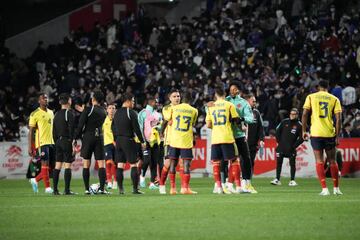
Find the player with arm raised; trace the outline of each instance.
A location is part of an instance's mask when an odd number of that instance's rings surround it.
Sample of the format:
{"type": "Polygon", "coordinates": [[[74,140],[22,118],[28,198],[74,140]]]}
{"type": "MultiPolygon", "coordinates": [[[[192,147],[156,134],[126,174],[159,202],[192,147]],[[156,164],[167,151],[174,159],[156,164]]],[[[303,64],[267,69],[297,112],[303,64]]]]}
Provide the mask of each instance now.
{"type": "Polygon", "coordinates": [[[171,185],[170,194],[176,194],[176,185],[175,181],[176,171],[176,167],[178,163],[180,156],[183,161],[183,167],[184,169],[183,176],[181,179],[181,194],[196,194],[196,192],[192,191],[189,186],[190,178],[190,166],[193,156],[192,149],[194,145],[194,139],[193,126],[195,125],[198,114],[198,110],[189,105],[192,96],[188,93],[184,93],[182,103],[172,107],[170,119],[171,123],[171,130],[172,132],[168,154],[170,161],[170,181],[171,185]]]}
{"type": "Polygon", "coordinates": [[[339,186],[338,166],[335,160],[336,146],[339,142],[339,136],[341,128],[341,114],[342,110],[340,102],[338,98],[328,93],[328,89],[329,85],[328,81],[322,80],[319,83],[319,91],[313,94],[309,94],[306,98],[303,108],[302,122],[303,126],[302,131],[303,140],[308,140],[309,136],[306,132],[308,119],[311,115],[310,138],[311,144],[313,149],[316,161],[316,171],[322,187],[322,191],[320,195],[325,196],[330,194],[326,184],[324,168],[324,152],[325,150],[327,159],[330,163],[330,170],[334,185],[333,193],[336,195],[342,195],[339,186]],[[335,114],[335,128],[333,120],[335,114]]]}
{"type": "MultiPolygon", "coordinates": [[[[217,186],[214,192],[222,195],[223,191],[221,183],[220,170],[220,161],[230,161],[233,163],[235,163],[237,157],[235,153],[235,145],[234,147],[235,140],[232,128],[232,122],[239,125],[241,121],[234,105],[231,103],[225,100],[225,90],[221,87],[215,87],[215,96],[216,100],[212,106],[208,107],[206,118],[207,127],[212,129],[211,144],[211,159],[213,163],[213,173],[215,182],[217,186]]],[[[239,164],[233,164],[232,169],[234,178],[236,185],[240,185],[240,166],[239,164]]]]}
{"type": "Polygon", "coordinates": [[[95,91],[91,99],[92,105],[91,107],[86,107],[81,114],[79,121],[79,124],[76,130],[75,136],[78,138],[82,137],[81,156],[83,159],[83,178],[85,190],[85,195],[90,195],[90,168],[92,155],[94,154],[95,159],[99,165],[98,174],[100,185],[99,189],[98,194],[110,194],[104,188],[105,186],[106,178],[104,146],[103,130],[102,127],[106,117],[106,111],[101,105],[104,99],[104,94],[100,91],[95,91]]]}

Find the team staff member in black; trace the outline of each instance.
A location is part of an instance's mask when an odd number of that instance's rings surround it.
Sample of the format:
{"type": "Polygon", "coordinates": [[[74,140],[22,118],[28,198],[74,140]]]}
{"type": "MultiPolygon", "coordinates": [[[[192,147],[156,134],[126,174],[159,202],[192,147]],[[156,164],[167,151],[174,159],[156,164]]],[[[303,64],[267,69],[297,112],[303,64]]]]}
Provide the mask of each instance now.
{"type": "Polygon", "coordinates": [[[72,99],[70,98],[69,94],[64,93],[59,96],[59,102],[61,105],[61,109],[55,115],[53,125],[53,136],[55,144],[56,156],[56,163],[55,168],[53,174],[53,183],[54,195],[59,195],[58,187],[59,175],[64,162],[65,167],[64,178],[65,184],[65,188],[64,195],[71,195],[75,194],[70,190],[71,172],[71,164],[74,160],[72,144],[74,139],[74,115],[70,108],[72,103],[72,99]]]}
{"type": "Polygon", "coordinates": [[[290,118],[285,119],[280,123],[276,129],[276,138],[278,145],[276,149],[277,161],[276,178],[270,184],[277,185],[281,185],[280,178],[283,159],[285,157],[289,158],[291,177],[291,181],[289,182],[289,186],[297,186],[297,183],[295,181],[295,174],[296,168],[295,164],[296,156],[296,148],[303,143],[302,132],[302,125],[298,118],[299,113],[297,109],[293,108],[290,112],[290,118]]]}
{"type": "Polygon", "coordinates": [[[97,160],[99,166],[98,173],[100,185],[99,189],[98,194],[110,194],[104,189],[106,177],[105,163],[104,156],[104,141],[103,137],[102,126],[106,117],[106,113],[104,108],[100,106],[104,99],[103,93],[99,91],[95,91],[91,100],[93,106],[85,108],[80,117],[79,124],[75,136],[80,139],[82,133],[82,139],[81,156],[83,159],[83,179],[85,187],[85,194],[90,194],[89,188],[90,168],[90,162],[93,152],[96,162],[97,160]]]}
{"type": "Polygon", "coordinates": [[[122,98],[123,102],[122,107],[116,111],[112,124],[112,129],[114,136],[116,144],[116,152],[115,157],[117,165],[117,180],[120,194],[124,194],[123,181],[124,178],[123,171],[126,161],[130,162],[131,170],[131,177],[133,185],[133,194],[142,194],[142,192],[138,190],[138,181],[139,179],[137,165],[137,147],[134,138],[135,134],[137,136],[142,145],[142,149],[145,150],[146,146],[144,139],[140,130],[137,113],[133,109],[135,101],[134,96],[130,93],[124,93],[122,98]]]}
{"type": "Polygon", "coordinates": [[[263,125],[263,121],[260,113],[256,108],[256,99],[254,95],[253,94],[249,94],[245,97],[252,109],[254,121],[253,123],[248,124],[248,128],[247,139],[249,147],[250,152],[250,156],[252,171],[251,176],[251,178],[254,172],[254,167],[256,155],[259,148],[264,146],[264,139],[265,135],[263,125]]]}

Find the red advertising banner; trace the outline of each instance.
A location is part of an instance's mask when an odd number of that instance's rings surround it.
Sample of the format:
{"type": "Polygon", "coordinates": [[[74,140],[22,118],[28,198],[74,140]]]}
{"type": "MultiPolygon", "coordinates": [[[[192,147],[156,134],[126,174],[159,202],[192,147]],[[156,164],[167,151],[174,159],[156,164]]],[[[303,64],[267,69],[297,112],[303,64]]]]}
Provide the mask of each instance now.
{"type": "Polygon", "coordinates": [[[191,170],[198,169],[204,169],[206,168],[207,152],[207,140],[201,139],[197,139],[196,142],[193,152],[193,154],[194,158],[191,164],[191,170]]]}
{"type": "Polygon", "coordinates": [[[337,149],[341,152],[343,159],[343,164],[342,175],[346,175],[358,172],[360,171],[360,139],[358,138],[345,138],[340,140],[340,143],[337,149]]]}
{"type": "MultiPolygon", "coordinates": [[[[346,139],[340,139],[340,143],[337,147],[337,150],[341,152],[343,161],[342,175],[347,175],[354,174],[360,171],[360,138],[348,138],[346,139]]],[[[264,152],[263,156],[259,156],[258,152],[255,162],[254,174],[264,176],[264,174],[275,171],[276,167],[276,151],[275,151],[277,144],[275,138],[270,138],[265,140],[265,145],[264,152]]],[[[315,160],[312,148],[310,142],[305,142],[297,149],[296,168],[298,176],[315,176],[315,160]]],[[[288,162],[284,163],[285,171],[289,166],[288,162]]]]}
{"type": "MultiPolygon", "coordinates": [[[[25,176],[30,158],[27,153],[27,142],[2,142],[0,145],[0,178],[24,178],[25,176]]],[[[340,139],[340,144],[336,149],[342,154],[343,164],[342,175],[346,175],[354,177],[360,177],[360,138],[349,138],[347,139],[340,139]]],[[[255,163],[254,176],[263,177],[274,177],[276,168],[276,142],[274,138],[265,139],[265,147],[262,156],[257,155],[255,163]]],[[[310,142],[304,142],[297,150],[296,166],[297,170],[296,177],[316,177],[315,166],[315,159],[310,142]]],[[[191,169],[198,173],[212,173],[210,157],[210,150],[206,139],[197,139],[193,152],[194,158],[191,169]]],[[[82,159],[80,156],[80,149],[81,145],[80,141],[76,151],[77,153],[75,159],[72,165],[74,178],[81,178],[82,172],[82,159]]],[[[288,160],[284,159],[282,176],[289,176],[290,170],[288,160]]],[[[95,161],[92,161],[93,167],[95,161]]]]}

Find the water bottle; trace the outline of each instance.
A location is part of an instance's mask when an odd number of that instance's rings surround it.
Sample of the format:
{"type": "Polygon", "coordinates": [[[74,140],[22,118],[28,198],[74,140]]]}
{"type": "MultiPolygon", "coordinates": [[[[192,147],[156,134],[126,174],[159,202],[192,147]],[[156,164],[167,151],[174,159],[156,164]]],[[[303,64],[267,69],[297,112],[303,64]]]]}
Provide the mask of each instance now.
{"type": "Polygon", "coordinates": [[[263,158],[264,151],[264,147],[262,146],[260,146],[259,151],[259,157],[262,158],[263,158]]]}
{"type": "Polygon", "coordinates": [[[260,141],[259,156],[261,158],[263,158],[264,152],[264,142],[262,141],[260,141]]]}

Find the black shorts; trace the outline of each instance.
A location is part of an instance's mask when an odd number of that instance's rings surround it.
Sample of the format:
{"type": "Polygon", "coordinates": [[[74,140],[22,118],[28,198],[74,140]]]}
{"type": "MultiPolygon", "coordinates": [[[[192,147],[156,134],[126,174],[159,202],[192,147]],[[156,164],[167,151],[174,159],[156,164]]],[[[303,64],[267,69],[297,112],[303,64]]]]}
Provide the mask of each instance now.
{"type": "Polygon", "coordinates": [[[82,158],[87,160],[91,160],[92,154],[94,153],[95,160],[104,160],[104,144],[103,137],[96,137],[93,135],[88,135],[84,134],[84,136],[82,140],[81,155],[82,158]]]}
{"type": "Polygon", "coordinates": [[[56,141],[55,145],[56,153],[56,162],[59,162],[72,163],[74,160],[72,145],[72,140],[68,138],[60,138],[56,141]]]}
{"type": "Polygon", "coordinates": [[[123,136],[117,136],[116,139],[116,143],[115,162],[118,163],[124,163],[128,162],[131,164],[135,164],[137,161],[137,147],[136,143],[133,138],[131,138],[123,136]]]}
{"type": "Polygon", "coordinates": [[[324,137],[312,137],[310,138],[311,142],[311,145],[314,151],[315,150],[330,150],[335,148],[336,146],[336,144],[335,137],[328,137],[330,138],[324,137]]]}
{"type": "Polygon", "coordinates": [[[297,152],[289,153],[284,153],[276,151],[276,157],[283,158],[295,158],[297,154],[295,153],[297,152]]]}
{"type": "Polygon", "coordinates": [[[36,154],[35,158],[36,158],[39,160],[49,162],[49,165],[53,165],[55,162],[55,146],[52,144],[48,144],[50,145],[45,145],[41,146],[36,150],[36,154]]]}
{"type": "Polygon", "coordinates": [[[213,144],[211,147],[211,160],[214,161],[218,161],[222,160],[227,161],[231,161],[236,159],[235,148],[234,144],[232,143],[228,143],[230,144],[213,144]]]}
{"type": "Polygon", "coordinates": [[[105,158],[105,160],[114,160],[115,158],[115,148],[114,144],[108,144],[104,146],[105,158]]]}
{"type": "Polygon", "coordinates": [[[169,146],[168,149],[168,158],[171,159],[176,160],[180,158],[186,160],[192,160],[193,158],[192,148],[188,149],[184,149],[176,148],[169,146]]]}

